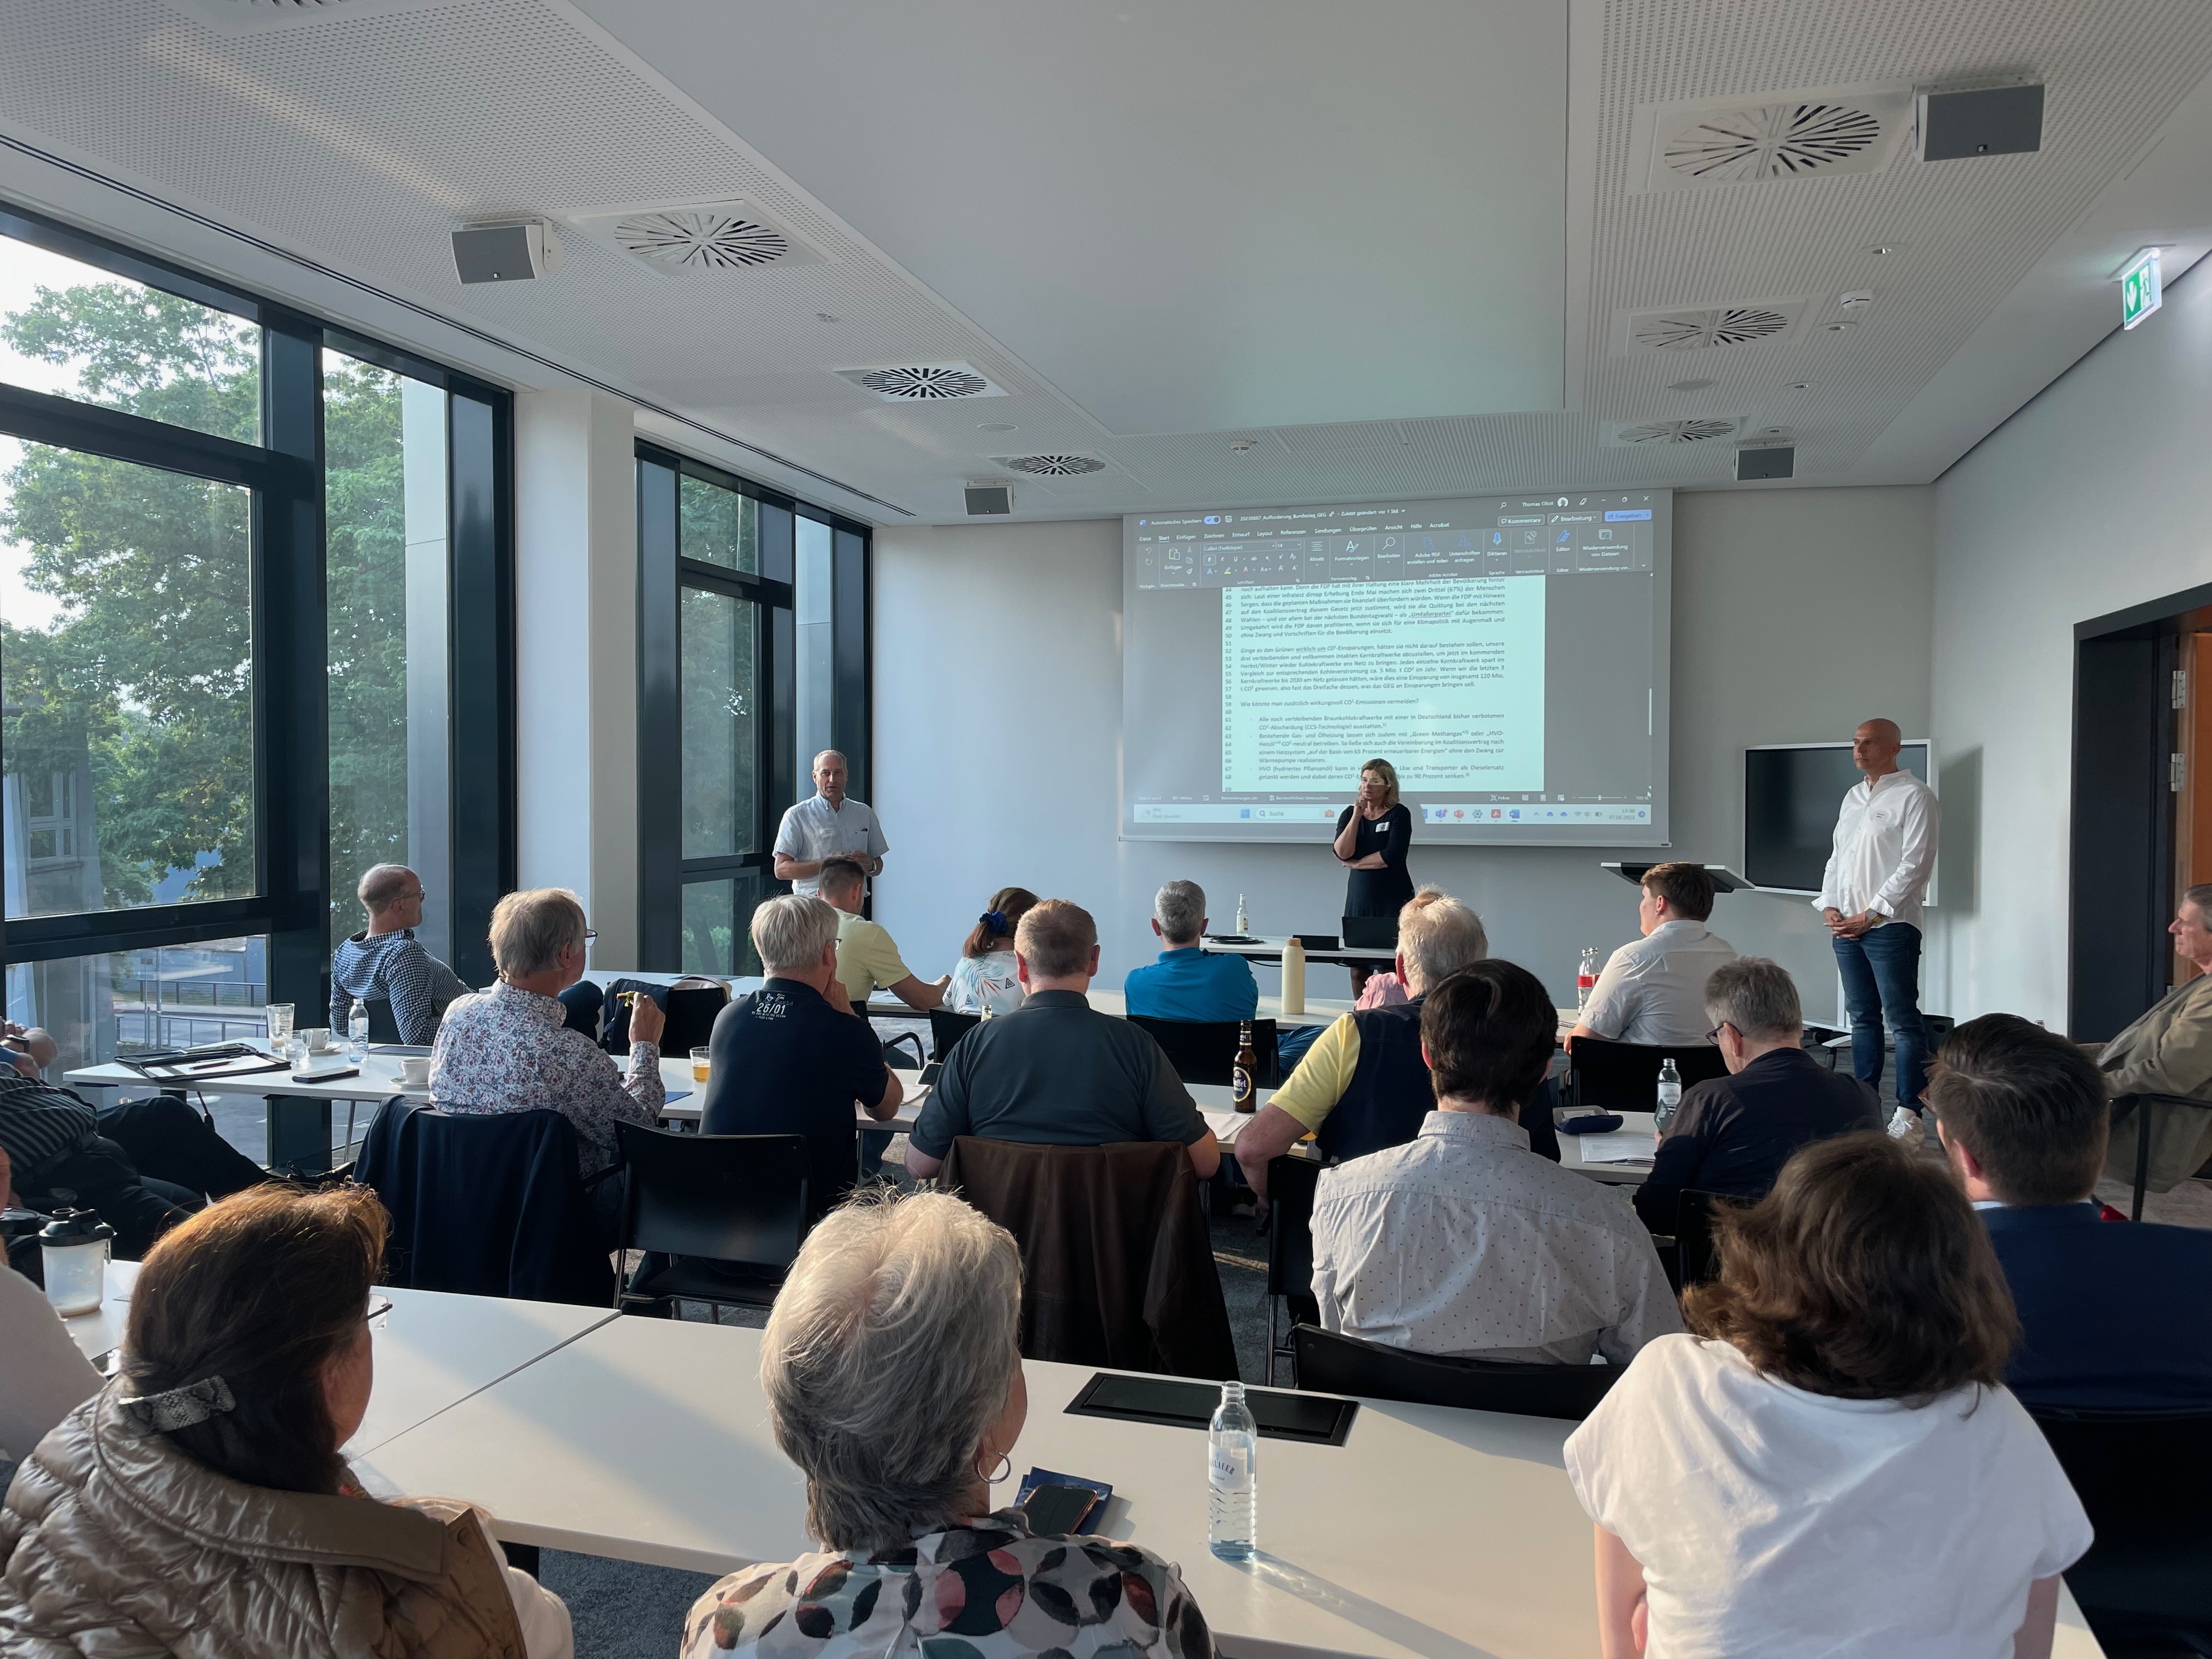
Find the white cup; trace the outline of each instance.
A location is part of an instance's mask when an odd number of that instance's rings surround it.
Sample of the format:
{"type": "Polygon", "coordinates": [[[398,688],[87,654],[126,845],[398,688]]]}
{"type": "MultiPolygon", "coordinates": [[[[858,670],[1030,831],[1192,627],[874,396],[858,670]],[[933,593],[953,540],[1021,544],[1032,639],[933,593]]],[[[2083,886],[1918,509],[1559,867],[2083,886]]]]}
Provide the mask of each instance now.
{"type": "Polygon", "coordinates": [[[400,1076],[404,1087],[410,1089],[427,1088],[431,1060],[428,1055],[410,1055],[401,1057],[399,1063],[400,1076]]]}
{"type": "Polygon", "coordinates": [[[295,1033],[295,1040],[303,1046],[306,1054],[313,1055],[327,1053],[331,1047],[331,1028],[299,1028],[295,1033]]]}

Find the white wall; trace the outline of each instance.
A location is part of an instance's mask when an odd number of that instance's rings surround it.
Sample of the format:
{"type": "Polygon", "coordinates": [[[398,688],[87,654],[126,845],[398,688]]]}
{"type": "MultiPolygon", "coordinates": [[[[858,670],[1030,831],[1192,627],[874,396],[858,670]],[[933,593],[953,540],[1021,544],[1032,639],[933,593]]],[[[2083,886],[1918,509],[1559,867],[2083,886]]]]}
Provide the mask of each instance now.
{"type": "Polygon", "coordinates": [[[2202,264],[2166,291],[2164,308],[2135,331],[2113,335],[1949,471],[1936,487],[1938,538],[1934,682],[1936,732],[1960,780],[1946,789],[1944,923],[1932,963],[1954,1012],[2012,1012],[2064,1029],[2074,624],[2212,580],[2212,489],[2208,489],[2204,434],[2212,428],[2212,283],[2202,264]]]}
{"type": "MultiPolygon", "coordinates": [[[[1100,918],[1108,982],[1152,957],[1150,899],[1161,881],[1180,875],[1200,881],[1224,927],[1242,890],[1257,931],[1335,931],[1344,879],[1325,848],[1125,842],[1117,838],[1121,721],[1121,544],[1115,521],[878,531],[875,545],[875,802],[892,845],[876,909],[924,977],[946,970],[992,890],[1010,882],[1082,902],[1100,918]]],[[[1741,750],[1746,744],[1845,737],[1858,720],[1878,713],[1920,727],[1929,718],[1929,617],[1933,564],[1933,490],[1921,488],[1702,493],[1677,498],[1674,636],[1674,847],[1682,856],[1735,864],[1740,858],[1741,750]]],[[[1495,952],[1528,965],[1565,1000],[1582,945],[1613,946],[1635,931],[1632,891],[1599,867],[1601,849],[1481,849],[1423,845],[1417,835],[1410,869],[1474,903],[1486,919],[1495,952]]],[[[1716,928],[1742,950],[1775,955],[1797,973],[1814,1012],[1832,1006],[1833,976],[1825,933],[1808,905],[1771,895],[1723,897],[1716,928]]],[[[1345,994],[1340,969],[1314,972],[1316,994],[1345,994]]]]}
{"type": "Polygon", "coordinates": [[[626,966],[638,961],[637,563],[634,410],[626,403],[591,391],[523,392],[516,397],[517,513],[516,560],[518,858],[521,886],[566,886],[578,892],[599,934],[593,959],[626,966]]]}

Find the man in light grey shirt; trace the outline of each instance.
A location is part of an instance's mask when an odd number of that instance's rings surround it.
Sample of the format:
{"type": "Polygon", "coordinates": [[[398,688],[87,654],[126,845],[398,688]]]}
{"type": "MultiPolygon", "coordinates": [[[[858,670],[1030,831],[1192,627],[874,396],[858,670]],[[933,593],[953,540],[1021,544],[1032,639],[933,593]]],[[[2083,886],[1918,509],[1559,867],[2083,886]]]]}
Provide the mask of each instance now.
{"type": "Polygon", "coordinates": [[[1420,1035],[1437,1099],[1415,1139],[1322,1170],[1312,1212],[1313,1287],[1325,1328],[1414,1352],[1514,1362],[1588,1364],[1595,1354],[1624,1365],[1650,1340],[1682,1329],[1675,1300],[1649,1234],[1620,1191],[1577,1175],[1533,1152],[1515,1116],[1542,1079],[1553,1054],[1555,1016],[1542,985],[1518,966],[1491,958],[1453,974],[1424,999],[1420,1035]]]}
{"type": "Polygon", "coordinates": [[[790,807],[783,815],[772,851],[775,878],[792,883],[794,893],[818,896],[822,862],[836,855],[853,858],[869,876],[879,873],[888,845],[874,812],[866,804],[845,796],[848,765],[845,757],[832,749],[816,757],[812,775],[818,793],[790,807]]]}
{"type": "Polygon", "coordinates": [[[1717,892],[1711,877],[1701,865],[1674,862],[1653,866],[1642,878],[1638,915],[1643,939],[1617,949],[1602,971],[1567,1042],[1586,1036],[1644,1045],[1705,1045],[1710,1042],[1704,995],[1706,981],[1716,969],[1738,958],[1734,947],[1706,929],[1717,892]]]}

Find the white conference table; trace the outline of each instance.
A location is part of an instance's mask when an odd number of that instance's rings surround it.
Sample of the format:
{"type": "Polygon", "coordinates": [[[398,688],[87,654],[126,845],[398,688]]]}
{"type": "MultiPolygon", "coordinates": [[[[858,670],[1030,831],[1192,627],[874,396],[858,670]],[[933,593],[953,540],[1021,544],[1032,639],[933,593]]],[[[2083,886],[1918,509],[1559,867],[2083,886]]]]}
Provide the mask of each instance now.
{"type": "MultiPolygon", "coordinates": [[[[1243,956],[1249,960],[1279,963],[1292,936],[1255,936],[1249,943],[1230,943],[1210,937],[1201,939],[1200,949],[1207,953],[1243,956]]],[[[1328,950],[1308,949],[1308,962],[1388,968],[1395,961],[1396,947],[1366,947],[1340,945],[1328,950]]]]}
{"type": "MultiPolygon", "coordinates": [[[[1600,1134],[1558,1134],[1562,1167],[1603,1182],[1625,1185],[1641,1185],[1652,1171],[1650,1159],[1624,1164],[1592,1161],[1585,1157],[1586,1146],[1605,1144],[1617,1136],[1640,1135],[1651,1138],[1656,1134],[1656,1113],[1625,1111],[1615,1114],[1624,1119],[1621,1129],[1600,1134]]],[[[1555,1119],[1566,1114],[1564,1108],[1555,1112],[1555,1119]]]]}
{"type": "MultiPolygon", "coordinates": [[[[1094,1373],[1091,1368],[1027,1361],[1029,1415],[1002,1495],[1032,1466],[1111,1481],[1116,1492],[1097,1530],[1147,1547],[1177,1564],[1226,1655],[1248,1659],[1328,1652],[1370,1659],[1581,1659],[1596,1649],[1591,1529],[1564,1474],[1561,1448],[1573,1425],[1562,1421],[1366,1401],[1341,1448],[1264,1439],[1260,1447],[1260,1560],[1239,1566],[1214,1559],[1206,1548],[1206,1437],[1196,1430],[1066,1415],[1065,1407],[1094,1373]]],[[[598,1327],[356,1459],[356,1469],[375,1493],[461,1496],[489,1510],[501,1540],[714,1574],[807,1553],[802,1480],[775,1445],[756,1375],[762,1334],[737,1328],[627,1316],[598,1327]]],[[[2062,1593],[2056,1655],[2086,1659],[2100,1652],[2070,1595],[2062,1593]]]]}
{"type": "MultiPolygon", "coordinates": [[[[515,1299],[471,1297],[409,1289],[375,1287],[370,1300],[388,1302],[392,1307],[370,1322],[374,1363],[374,1388],[362,1424],[343,1449],[349,1457],[360,1457],[617,1316],[612,1310],[515,1299]]],[[[106,1264],[102,1308],[63,1322],[82,1352],[95,1362],[122,1343],[140,1263],[114,1261],[106,1264]]]]}

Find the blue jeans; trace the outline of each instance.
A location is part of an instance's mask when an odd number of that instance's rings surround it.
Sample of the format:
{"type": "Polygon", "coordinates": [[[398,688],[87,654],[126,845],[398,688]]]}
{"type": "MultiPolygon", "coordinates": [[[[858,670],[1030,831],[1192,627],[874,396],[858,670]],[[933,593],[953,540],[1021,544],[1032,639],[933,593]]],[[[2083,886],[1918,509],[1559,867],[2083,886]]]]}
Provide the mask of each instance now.
{"type": "Polygon", "coordinates": [[[1884,1021],[1893,1036],[1897,1052],[1897,1103],[1917,1111],[1925,1081],[1929,1048],[1924,1024],[1916,1000],[1922,937],[1919,928],[1892,921],[1855,939],[1834,938],[1832,942],[1843,981],[1851,1027],[1853,1074],[1878,1091],[1884,1065],[1884,1021]]]}

